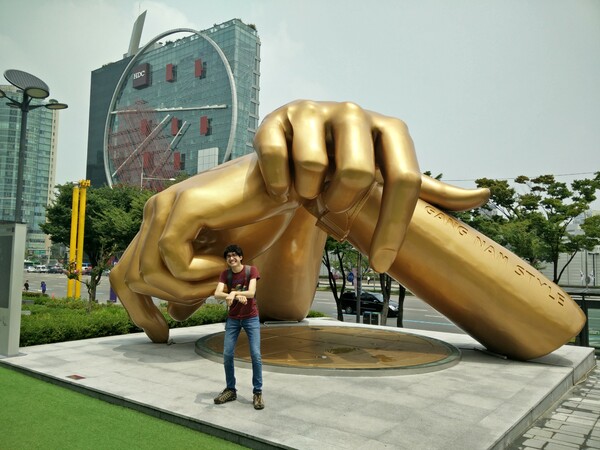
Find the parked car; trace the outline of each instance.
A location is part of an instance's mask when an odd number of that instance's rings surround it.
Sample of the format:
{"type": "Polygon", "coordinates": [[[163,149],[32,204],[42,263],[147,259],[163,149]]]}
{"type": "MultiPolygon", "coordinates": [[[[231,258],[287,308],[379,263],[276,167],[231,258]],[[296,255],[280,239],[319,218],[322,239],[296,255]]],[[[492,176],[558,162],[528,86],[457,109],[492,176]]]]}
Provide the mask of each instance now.
{"type": "Polygon", "coordinates": [[[92,271],[92,265],[89,263],[82,263],[82,274],[85,275],[90,275],[92,271]]]}
{"type": "Polygon", "coordinates": [[[36,266],[32,265],[28,265],[26,268],[26,272],[31,273],[35,273],[36,271],[36,266]]]}
{"type": "MultiPolygon", "coordinates": [[[[383,294],[366,291],[361,292],[361,313],[368,311],[373,312],[383,312],[383,294]]],[[[348,314],[354,314],[356,310],[356,295],[354,291],[345,291],[341,297],[341,303],[343,311],[348,314]]],[[[397,317],[399,307],[398,303],[390,300],[388,307],[388,317],[397,317]]]]}
{"type": "Polygon", "coordinates": [[[59,264],[55,264],[48,267],[48,273],[50,273],[57,274],[55,273],[61,274],[65,271],[64,270],[63,266],[59,264]]]}
{"type": "Polygon", "coordinates": [[[40,265],[35,265],[35,272],[38,273],[47,273],[48,271],[47,266],[42,264],[40,265]]]}

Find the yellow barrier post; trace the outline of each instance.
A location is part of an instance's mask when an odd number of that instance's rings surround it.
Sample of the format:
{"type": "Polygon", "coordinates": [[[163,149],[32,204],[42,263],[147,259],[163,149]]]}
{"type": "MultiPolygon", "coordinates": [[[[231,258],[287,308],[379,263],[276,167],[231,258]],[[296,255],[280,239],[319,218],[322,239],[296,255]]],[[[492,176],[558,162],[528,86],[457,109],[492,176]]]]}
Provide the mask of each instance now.
{"type": "Polygon", "coordinates": [[[78,220],[77,241],[77,251],[76,268],[78,277],[77,278],[78,282],[75,288],[75,294],[77,298],[81,298],[81,283],[82,271],[83,249],[84,238],[85,218],[87,188],[91,184],[89,180],[81,180],[79,184],[80,188],[78,220]]]}
{"type": "MultiPolygon", "coordinates": [[[[76,260],[77,238],[78,209],[79,201],[79,186],[75,186],[73,189],[72,202],[71,229],[70,235],[69,264],[70,269],[76,260]]],[[[68,278],[67,287],[67,297],[70,298],[75,296],[75,289],[77,284],[76,280],[68,278]]]]}

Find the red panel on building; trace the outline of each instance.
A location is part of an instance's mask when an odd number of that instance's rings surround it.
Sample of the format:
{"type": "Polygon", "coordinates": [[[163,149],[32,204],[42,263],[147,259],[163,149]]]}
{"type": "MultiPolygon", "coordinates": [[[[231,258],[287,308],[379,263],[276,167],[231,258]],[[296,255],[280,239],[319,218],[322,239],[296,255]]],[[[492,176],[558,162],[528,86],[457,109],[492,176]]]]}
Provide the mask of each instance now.
{"type": "Polygon", "coordinates": [[[201,77],[203,72],[203,64],[201,59],[197,59],[196,61],[195,59],[195,77],[201,77]]]}
{"type": "Polygon", "coordinates": [[[151,121],[150,121],[147,119],[142,119],[140,125],[140,131],[143,136],[147,136],[150,134],[151,130],[151,121]]]}
{"type": "Polygon", "coordinates": [[[171,121],[171,133],[173,136],[177,135],[177,134],[179,130],[179,120],[175,117],[173,117],[171,121]]]}
{"type": "Polygon", "coordinates": [[[200,134],[202,135],[206,135],[208,132],[209,124],[208,117],[206,116],[201,116],[200,121],[200,134]]]}
{"type": "Polygon", "coordinates": [[[173,157],[174,165],[174,169],[177,170],[181,170],[181,154],[178,152],[174,152],[173,157]]]}
{"type": "Polygon", "coordinates": [[[175,74],[174,65],[170,63],[166,65],[166,81],[171,82],[175,81],[175,74]]]}
{"type": "Polygon", "coordinates": [[[143,153],[143,167],[144,169],[153,167],[153,154],[151,153],[143,153]]]}

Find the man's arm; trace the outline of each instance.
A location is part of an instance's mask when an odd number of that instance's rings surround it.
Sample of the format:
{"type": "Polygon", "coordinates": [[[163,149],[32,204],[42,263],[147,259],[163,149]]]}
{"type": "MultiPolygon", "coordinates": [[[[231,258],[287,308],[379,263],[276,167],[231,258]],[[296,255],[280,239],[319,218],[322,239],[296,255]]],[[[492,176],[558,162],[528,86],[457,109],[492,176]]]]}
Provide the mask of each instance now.
{"type": "Polygon", "coordinates": [[[239,291],[235,291],[236,296],[242,296],[250,298],[254,298],[255,296],[257,280],[256,278],[252,278],[249,282],[247,289],[248,290],[239,291]]]}

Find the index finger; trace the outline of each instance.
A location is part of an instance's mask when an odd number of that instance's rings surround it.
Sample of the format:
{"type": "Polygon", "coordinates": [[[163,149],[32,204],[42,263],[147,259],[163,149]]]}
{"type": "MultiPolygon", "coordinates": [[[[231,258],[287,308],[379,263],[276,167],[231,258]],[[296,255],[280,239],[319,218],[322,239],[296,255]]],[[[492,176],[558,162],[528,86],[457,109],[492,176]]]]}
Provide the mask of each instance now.
{"type": "Polygon", "coordinates": [[[384,180],[381,204],[377,223],[371,244],[370,253],[371,266],[378,272],[383,272],[387,271],[395,259],[404,239],[420,194],[421,182],[421,175],[413,142],[408,132],[408,128],[401,120],[372,113],[374,127],[378,134],[376,141],[376,161],[384,180]]]}
{"type": "Polygon", "coordinates": [[[265,181],[265,185],[269,194],[275,199],[282,202],[286,201],[288,196],[291,183],[291,177],[289,167],[289,159],[284,121],[279,111],[275,111],[267,116],[266,116],[256,132],[254,140],[254,147],[257,153],[259,164],[265,181]]]}

